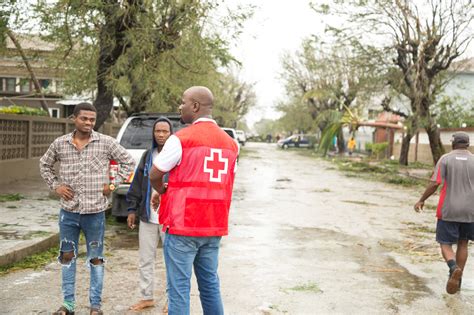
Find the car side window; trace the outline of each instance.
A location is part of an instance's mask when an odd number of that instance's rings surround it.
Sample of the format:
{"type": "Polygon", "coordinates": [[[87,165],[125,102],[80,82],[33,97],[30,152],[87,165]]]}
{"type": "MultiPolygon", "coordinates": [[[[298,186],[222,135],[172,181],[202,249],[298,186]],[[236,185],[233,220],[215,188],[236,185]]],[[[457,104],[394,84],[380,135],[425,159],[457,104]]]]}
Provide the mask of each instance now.
{"type": "Polygon", "coordinates": [[[143,119],[137,118],[131,120],[124,133],[120,141],[120,143],[124,148],[129,149],[146,149],[149,147],[152,140],[152,129],[155,119],[143,119]]]}

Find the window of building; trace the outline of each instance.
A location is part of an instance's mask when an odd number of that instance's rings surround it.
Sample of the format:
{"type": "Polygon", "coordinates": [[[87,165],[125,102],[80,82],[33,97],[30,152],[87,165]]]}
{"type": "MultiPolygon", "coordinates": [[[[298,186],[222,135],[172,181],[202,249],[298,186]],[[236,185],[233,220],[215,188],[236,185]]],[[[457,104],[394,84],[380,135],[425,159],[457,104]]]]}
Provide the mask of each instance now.
{"type": "Polygon", "coordinates": [[[56,118],[60,118],[60,112],[59,108],[50,108],[48,109],[51,117],[56,118]]]}
{"type": "Polygon", "coordinates": [[[5,81],[5,91],[10,92],[15,92],[16,90],[16,78],[6,78],[5,81]]]}
{"type": "Polygon", "coordinates": [[[5,79],[7,78],[0,78],[0,92],[6,91],[5,90],[5,79]]]}
{"type": "Polygon", "coordinates": [[[51,84],[51,80],[47,79],[41,79],[40,78],[39,83],[42,89],[47,89],[49,88],[51,84]]]}
{"type": "Polygon", "coordinates": [[[31,91],[31,87],[30,80],[28,79],[21,79],[20,82],[20,91],[23,92],[29,92],[31,91]]]}

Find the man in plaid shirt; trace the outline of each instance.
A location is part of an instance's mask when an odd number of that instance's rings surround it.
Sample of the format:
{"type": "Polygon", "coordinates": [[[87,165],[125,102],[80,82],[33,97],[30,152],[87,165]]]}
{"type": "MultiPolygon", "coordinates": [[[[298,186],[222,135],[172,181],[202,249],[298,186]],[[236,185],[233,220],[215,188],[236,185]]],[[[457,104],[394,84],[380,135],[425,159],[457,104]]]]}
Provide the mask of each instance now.
{"type": "Polygon", "coordinates": [[[87,103],[82,103],[75,106],[73,117],[75,128],[73,132],[60,137],[55,140],[40,160],[40,169],[41,175],[51,189],[55,191],[61,198],[61,207],[59,219],[60,239],[60,254],[58,259],[62,266],[62,289],[64,297],[64,303],[55,314],[74,314],[75,304],[75,278],[79,236],[81,229],[85,234],[87,248],[87,264],[90,268],[90,294],[91,314],[103,314],[100,309],[104,272],[103,244],[105,225],[105,211],[108,205],[108,197],[118,184],[130,174],[134,167],[134,161],[131,155],[111,137],[93,131],[97,115],[95,107],[87,103]],[[114,183],[109,183],[108,169],[110,160],[115,160],[119,165],[119,171],[114,183]],[[54,166],[56,162],[60,162],[59,173],[55,172],[54,166]]]}

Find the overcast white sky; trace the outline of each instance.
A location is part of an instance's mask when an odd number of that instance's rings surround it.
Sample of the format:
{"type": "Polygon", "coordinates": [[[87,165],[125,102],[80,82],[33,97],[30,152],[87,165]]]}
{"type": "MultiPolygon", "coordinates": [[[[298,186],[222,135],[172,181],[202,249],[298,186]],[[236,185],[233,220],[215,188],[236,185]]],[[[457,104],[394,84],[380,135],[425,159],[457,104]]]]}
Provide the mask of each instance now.
{"type": "MultiPolygon", "coordinates": [[[[237,44],[232,50],[234,54],[243,64],[240,77],[247,82],[256,82],[255,88],[257,96],[257,107],[252,109],[246,117],[249,127],[262,118],[269,118],[274,119],[280,117],[274,108],[279,99],[284,98],[284,88],[278,77],[281,72],[281,57],[286,52],[294,53],[301,45],[303,39],[313,34],[322,35],[324,28],[321,18],[309,7],[309,0],[229,0],[225,2],[231,6],[237,4],[251,4],[257,6],[253,18],[246,22],[243,34],[237,44]]],[[[472,43],[464,58],[474,56],[474,47],[472,43]]]]}
{"type": "Polygon", "coordinates": [[[247,123],[251,125],[262,118],[277,118],[278,114],[272,109],[278,99],[282,99],[284,91],[282,84],[278,79],[281,68],[281,58],[285,51],[293,52],[298,49],[303,39],[309,35],[322,32],[324,28],[317,15],[309,6],[309,0],[262,0],[258,1],[244,0],[235,1],[242,4],[252,4],[257,6],[253,18],[245,23],[244,33],[232,51],[243,64],[240,77],[247,82],[255,82],[258,106],[247,115],[247,123]]]}

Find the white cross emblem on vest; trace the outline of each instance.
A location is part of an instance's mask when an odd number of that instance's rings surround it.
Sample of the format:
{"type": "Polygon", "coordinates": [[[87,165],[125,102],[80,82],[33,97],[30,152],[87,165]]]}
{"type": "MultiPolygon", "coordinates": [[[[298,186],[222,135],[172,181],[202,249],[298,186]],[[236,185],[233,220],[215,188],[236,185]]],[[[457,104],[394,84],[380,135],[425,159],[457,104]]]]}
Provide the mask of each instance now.
{"type": "Polygon", "coordinates": [[[210,152],[210,156],[206,156],[204,160],[204,172],[209,173],[210,177],[209,182],[222,182],[222,174],[227,174],[228,170],[228,159],[223,157],[221,149],[214,149],[212,148],[210,152]]]}

